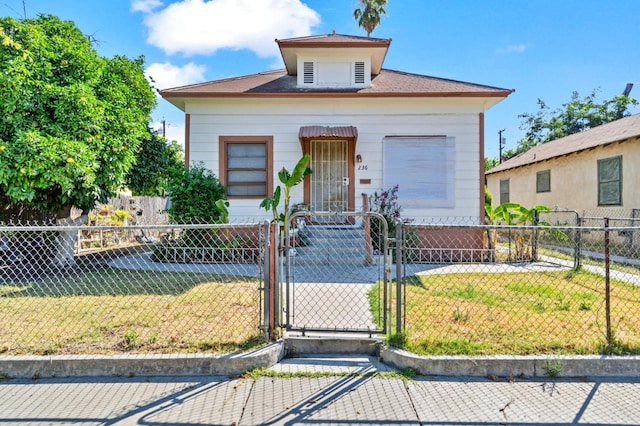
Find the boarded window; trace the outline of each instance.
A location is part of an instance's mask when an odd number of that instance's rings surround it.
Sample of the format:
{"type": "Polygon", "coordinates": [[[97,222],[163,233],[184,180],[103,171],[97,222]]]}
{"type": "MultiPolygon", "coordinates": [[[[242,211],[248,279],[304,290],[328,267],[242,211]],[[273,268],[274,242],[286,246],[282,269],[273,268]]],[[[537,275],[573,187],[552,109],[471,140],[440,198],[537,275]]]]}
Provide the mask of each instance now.
{"type": "Polygon", "coordinates": [[[550,170],[546,170],[537,172],[536,177],[536,192],[538,193],[547,192],[551,192],[550,179],[550,170]]]}
{"type": "Polygon", "coordinates": [[[271,160],[271,139],[250,137],[244,140],[240,137],[221,138],[221,176],[229,197],[263,197],[269,194],[270,188],[271,160]]]}
{"type": "Polygon", "coordinates": [[[506,203],[510,202],[510,184],[509,179],[501,179],[500,182],[500,204],[506,203]]]}
{"type": "Polygon", "coordinates": [[[383,181],[384,188],[389,188],[399,184],[399,202],[405,208],[455,208],[455,138],[449,137],[441,137],[417,136],[415,137],[388,137],[384,139],[383,181]]]}
{"type": "Polygon", "coordinates": [[[604,159],[598,160],[597,164],[598,182],[598,206],[617,205],[622,205],[622,156],[617,156],[604,159]]]}

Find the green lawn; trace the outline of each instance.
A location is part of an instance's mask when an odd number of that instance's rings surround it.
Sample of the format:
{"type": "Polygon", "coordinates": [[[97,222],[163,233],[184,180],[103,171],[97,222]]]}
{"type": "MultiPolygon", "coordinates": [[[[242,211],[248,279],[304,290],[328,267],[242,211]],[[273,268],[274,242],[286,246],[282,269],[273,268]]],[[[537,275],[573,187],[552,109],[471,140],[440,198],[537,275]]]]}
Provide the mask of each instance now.
{"type": "Polygon", "coordinates": [[[0,354],[49,354],[128,353],[217,352],[230,352],[256,346],[264,341],[258,328],[260,320],[260,282],[240,277],[216,276],[211,274],[131,271],[106,268],[98,271],[82,273],[64,278],[0,284],[0,311],[4,314],[0,327],[0,354]]]}
{"type": "Polygon", "coordinates": [[[614,346],[607,346],[604,292],[604,277],[586,272],[549,272],[545,273],[505,273],[501,274],[473,273],[430,275],[409,277],[406,289],[406,332],[402,339],[405,349],[421,354],[443,355],[558,354],[640,353],[640,287],[613,281],[611,285],[611,321],[616,341],[614,346]]]}

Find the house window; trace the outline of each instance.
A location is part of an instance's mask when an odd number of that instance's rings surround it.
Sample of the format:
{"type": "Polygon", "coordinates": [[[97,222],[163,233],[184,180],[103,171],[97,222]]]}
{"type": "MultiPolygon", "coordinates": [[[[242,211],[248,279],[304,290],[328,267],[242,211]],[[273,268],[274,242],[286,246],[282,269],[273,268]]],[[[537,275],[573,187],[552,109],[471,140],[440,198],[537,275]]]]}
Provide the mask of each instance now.
{"type": "Polygon", "coordinates": [[[509,200],[509,196],[510,188],[509,179],[501,179],[500,182],[500,204],[507,203],[511,200],[509,200]]]}
{"type": "Polygon", "coordinates": [[[455,138],[443,136],[388,136],[384,138],[383,165],[383,188],[390,188],[396,185],[400,187],[401,204],[405,208],[454,208],[456,201],[455,191],[456,149],[455,138]]]}
{"type": "Polygon", "coordinates": [[[222,184],[226,186],[228,198],[257,198],[264,197],[271,193],[272,181],[272,137],[220,137],[220,179],[222,184]]]}
{"type": "Polygon", "coordinates": [[[598,206],[622,205],[622,156],[617,156],[598,160],[597,164],[598,182],[598,206]]]}
{"type": "Polygon", "coordinates": [[[537,172],[536,179],[536,192],[538,193],[547,192],[551,192],[550,179],[550,170],[546,170],[537,172]]]}

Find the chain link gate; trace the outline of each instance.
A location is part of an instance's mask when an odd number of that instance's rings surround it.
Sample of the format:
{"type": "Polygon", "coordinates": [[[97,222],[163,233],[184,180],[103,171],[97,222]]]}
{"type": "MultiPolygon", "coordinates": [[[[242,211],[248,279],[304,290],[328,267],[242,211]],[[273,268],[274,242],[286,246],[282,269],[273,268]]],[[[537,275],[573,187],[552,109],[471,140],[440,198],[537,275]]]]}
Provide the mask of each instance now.
{"type": "MultiPolygon", "coordinates": [[[[278,262],[282,267],[280,296],[283,300],[282,311],[284,316],[282,324],[287,331],[310,332],[343,332],[375,334],[389,333],[394,298],[397,306],[401,306],[398,299],[391,294],[392,268],[393,257],[391,253],[387,224],[383,216],[377,213],[348,212],[332,213],[320,213],[298,212],[292,216],[286,226],[280,252],[282,259],[278,262]]],[[[396,268],[398,274],[402,268],[396,268]]],[[[400,321],[395,322],[400,328],[400,321]]]]}

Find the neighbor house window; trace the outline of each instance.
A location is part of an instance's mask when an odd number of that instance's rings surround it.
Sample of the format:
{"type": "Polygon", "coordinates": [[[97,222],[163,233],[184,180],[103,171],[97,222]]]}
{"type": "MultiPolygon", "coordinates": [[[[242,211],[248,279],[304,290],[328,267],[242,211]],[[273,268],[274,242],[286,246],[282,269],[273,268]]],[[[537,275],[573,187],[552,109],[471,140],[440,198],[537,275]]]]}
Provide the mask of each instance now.
{"type": "Polygon", "coordinates": [[[617,156],[598,160],[597,164],[598,182],[598,206],[616,205],[622,205],[622,156],[617,156]]]}
{"type": "Polygon", "coordinates": [[[550,170],[546,170],[537,172],[536,179],[536,192],[538,193],[547,192],[551,192],[550,179],[550,170]]]}
{"type": "Polygon", "coordinates": [[[500,182],[500,204],[507,203],[510,201],[509,198],[509,194],[510,190],[509,185],[509,179],[501,179],[500,182]]]}
{"type": "Polygon", "coordinates": [[[272,151],[273,137],[240,137],[234,136],[232,137],[220,137],[220,181],[226,188],[228,198],[257,198],[264,197],[271,193],[272,181],[272,151]]]}

